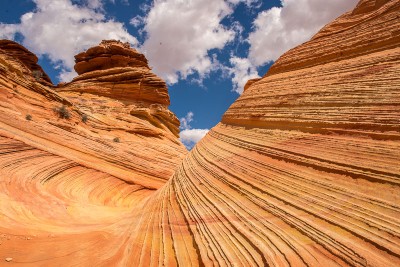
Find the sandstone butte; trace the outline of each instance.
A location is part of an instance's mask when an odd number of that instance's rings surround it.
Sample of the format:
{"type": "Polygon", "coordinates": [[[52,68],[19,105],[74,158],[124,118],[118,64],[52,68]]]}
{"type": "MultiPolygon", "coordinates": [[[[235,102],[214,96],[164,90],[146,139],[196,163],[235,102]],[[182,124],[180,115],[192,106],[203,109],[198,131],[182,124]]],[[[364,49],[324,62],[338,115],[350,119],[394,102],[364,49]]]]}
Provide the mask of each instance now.
{"type": "Polygon", "coordinates": [[[169,99],[166,84],[150,71],[145,57],[127,45],[114,41],[106,41],[76,56],[76,70],[79,75],[70,83],[53,87],[46,75],[34,76],[32,71],[41,70],[34,55],[18,44],[8,41],[0,41],[0,265],[43,266],[202,266],[400,266],[400,1],[361,0],[356,8],[327,25],[309,41],[289,51],[278,60],[263,78],[249,82],[244,93],[227,111],[218,125],[188,153],[178,140],[179,122],[168,109],[169,99]],[[69,119],[61,118],[56,111],[63,104],[71,114],[69,119]]]}

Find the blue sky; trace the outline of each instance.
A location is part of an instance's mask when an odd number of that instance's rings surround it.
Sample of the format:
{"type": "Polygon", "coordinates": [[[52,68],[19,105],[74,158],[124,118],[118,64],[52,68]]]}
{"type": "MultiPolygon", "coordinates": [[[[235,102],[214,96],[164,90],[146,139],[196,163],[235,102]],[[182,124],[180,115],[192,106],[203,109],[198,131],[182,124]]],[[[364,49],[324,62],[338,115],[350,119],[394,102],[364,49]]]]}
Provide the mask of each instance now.
{"type": "Polygon", "coordinates": [[[30,0],[0,0],[0,38],[12,39],[18,41],[39,56],[39,62],[55,83],[70,80],[75,74],[73,70],[73,56],[84,49],[97,44],[103,39],[117,39],[130,42],[132,46],[145,53],[154,72],[167,81],[171,100],[170,108],[181,120],[182,127],[181,140],[190,148],[211,128],[217,124],[226,110],[240,95],[243,90],[243,86],[248,79],[264,75],[273,62],[284,52],[307,40],[325,24],[356,5],[357,0],[219,0],[30,0]]]}

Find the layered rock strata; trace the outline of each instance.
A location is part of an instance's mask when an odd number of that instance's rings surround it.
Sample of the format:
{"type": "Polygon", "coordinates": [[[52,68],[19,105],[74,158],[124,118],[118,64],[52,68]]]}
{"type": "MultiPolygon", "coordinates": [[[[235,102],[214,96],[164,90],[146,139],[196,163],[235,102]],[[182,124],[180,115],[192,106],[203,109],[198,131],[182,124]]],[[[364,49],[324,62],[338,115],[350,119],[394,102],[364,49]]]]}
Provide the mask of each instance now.
{"type": "Polygon", "coordinates": [[[166,83],[160,78],[151,72],[146,58],[141,54],[127,44],[114,41],[102,41],[99,45],[91,48],[75,56],[76,64],[74,68],[79,75],[69,84],[60,88],[60,90],[87,93],[113,98],[128,104],[141,102],[151,104],[159,104],[169,106],[170,102],[166,83]]]}
{"type": "Polygon", "coordinates": [[[400,264],[400,202],[399,193],[400,163],[399,141],[400,103],[400,41],[396,35],[399,25],[400,1],[361,1],[354,11],[345,14],[324,28],[310,41],[290,51],[281,57],[262,80],[248,82],[244,94],[230,107],[219,124],[187,156],[167,186],[163,187],[152,203],[155,212],[144,215],[147,223],[133,233],[141,233],[152,228],[152,236],[134,235],[134,240],[145,245],[141,250],[142,258],[132,257],[128,260],[144,266],[161,259],[158,263],[183,265],[187,262],[196,262],[200,265],[279,266],[396,266],[400,264]],[[175,227],[177,221],[183,221],[185,226],[175,227]],[[161,235],[162,243],[154,245],[161,235]],[[186,243],[180,247],[176,240],[186,243]],[[162,221],[163,228],[155,228],[162,221]],[[171,247],[175,256],[169,254],[171,247]]]}
{"type": "MultiPolygon", "coordinates": [[[[20,136],[2,125],[0,135],[1,193],[0,257],[28,265],[131,266],[210,266],[214,265],[257,266],[400,266],[400,128],[400,42],[396,31],[399,27],[400,1],[362,0],[357,7],[326,26],[308,42],[284,54],[261,80],[248,82],[244,93],[228,110],[221,121],[181,162],[170,179],[156,191],[146,188],[143,184],[129,183],[99,168],[92,168],[69,156],[68,150],[62,155],[30,141],[37,137],[37,132],[30,132],[29,138],[19,137],[29,132],[28,127],[20,129],[20,136]]],[[[84,109],[84,98],[93,99],[88,105],[93,106],[97,98],[106,97],[111,104],[112,95],[95,96],[94,90],[86,92],[76,86],[79,77],[56,94],[51,90],[52,99],[67,99],[79,110],[84,109]]],[[[33,89],[24,91],[26,95],[15,95],[7,85],[17,78],[3,75],[4,94],[1,109],[8,114],[18,114],[15,97],[27,100],[33,89]]],[[[117,68],[111,59],[99,71],[117,68]]],[[[96,71],[84,63],[81,70],[88,71],[80,76],[96,71]]],[[[142,165],[159,171],[159,167],[143,160],[142,165]]],[[[168,141],[168,150],[158,149],[159,153],[178,149],[168,141]]],[[[92,124],[86,131],[101,131],[92,124]]],[[[93,56],[89,53],[83,57],[88,63],[93,56]]],[[[101,88],[101,81],[92,80],[92,84],[101,88]]],[[[153,139],[155,150],[161,145],[153,139]]],[[[115,158],[124,151],[115,150],[115,158]]],[[[138,171],[133,167],[128,169],[133,174],[138,171]]],[[[110,162],[104,162],[104,167],[112,166],[110,162]]],[[[135,141],[144,136],[137,134],[135,141]]],[[[68,136],[72,141],[77,136],[68,136]]]]}
{"type": "Polygon", "coordinates": [[[17,43],[7,40],[0,40],[0,50],[2,51],[3,57],[7,57],[7,62],[9,66],[16,65],[16,68],[20,71],[25,75],[24,77],[30,80],[35,80],[40,83],[48,86],[52,86],[52,83],[49,77],[44,71],[40,65],[38,65],[38,60],[37,56],[32,53],[24,47],[17,43]]]}
{"type": "MultiPolygon", "coordinates": [[[[10,61],[10,55],[14,55],[8,50],[1,50],[1,89],[0,100],[2,110],[0,114],[1,132],[7,137],[12,137],[38,148],[74,161],[117,177],[128,183],[138,184],[150,189],[155,189],[161,186],[168,180],[187,151],[176,136],[178,132],[179,120],[168,109],[166,104],[152,103],[148,100],[144,105],[141,98],[135,102],[131,100],[129,104],[121,101],[111,94],[107,97],[93,91],[89,93],[76,92],[70,89],[75,83],[56,88],[50,88],[31,78],[27,72],[28,64],[21,60],[31,55],[15,57],[10,61]],[[63,107],[69,118],[63,118],[59,110],[63,107]],[[27,120],[28,114],[32,119],[27,120]]],[[[101,91],[102,85],[99,81],[96,88],[101,91]]],[[[136,87],[135,81],[131,81],[131,86],[136,87]]],[[[142,64],[138,64],[138,69],[142,69],[142,64]]],[[[160,90],[156,86],[150,90],[160,90]]],[[[168,95],[163,102],[168,103],[168,95]]],[[[131,53],[137,53],[133,48],[131,53]]],[[[132,63],[129,69],[134,69],[132,63]]],[[[18,49],[16,53],[24,50],[18,49]]],[[[129,81],[124,83],[129,86],[129,81]]]]}
{"type": "MultiPolygon", "coordinates": [[[[162,89],[158,84],[146,89],[163,92],[152,97],[162,99],[153,102],[149,99],[132,98],[128,101],[121,101],[117,96],[101,94],[101,81],[96,84],[99,92],[78,92],[71,89],[74,85],[47,86],[44,74],[39,80],[31,74],[40,67],[36,65],[37,58],[23,47],[10,41],[2,41],[0,52],[0,243],[0,261],[36,266],[77,264],[81,266],[92,266],[98,262],[107,266],[106,246],[113,244],[117,248],[133,208],[142,206],[142,201],[151,195],[169,179],[187,151],[177,138],[179,121],[167,108],[169,101],[165,85],[162,89]]],[[[132,53],[145,60],[142,55],[119,42],[104,42],[123,47],[123,51],[117,50],[111,53],[132,53]]],[[[144,68],[142,63],[131,61],[129,67],[131,71],[144,68]]],[[[123,82],[135,89],[135,80],[123,82]]],[[[147,75],[161,81],[146,67],[147,75]]],[[[124,71],[124,66],[118,66],[118,70],[124,71]]]]}

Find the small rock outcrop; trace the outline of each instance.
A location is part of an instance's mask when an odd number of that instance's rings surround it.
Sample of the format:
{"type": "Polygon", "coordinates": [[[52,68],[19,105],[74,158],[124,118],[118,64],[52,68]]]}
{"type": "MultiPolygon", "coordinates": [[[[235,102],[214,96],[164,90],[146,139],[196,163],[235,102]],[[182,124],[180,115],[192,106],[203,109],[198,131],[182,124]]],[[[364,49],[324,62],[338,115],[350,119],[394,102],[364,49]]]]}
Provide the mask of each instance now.
{"type": "Polygon", "coordinates": [[[138,52],[138,51],[131,47],[129,43],[123,43],[119,41],[111,40],[103,40],[98,46],[92,47],[86,51],[79,54],[75,56],[76,64],[74,67],[75,71],[80,75],[92,71],[101,70],[105,70],[117,67],[134,67],[132,68],[144,67],[149,70],[148,62],[144,55],[138,52]]]}
{"type": "Polygon", "coordinates": [[[15,42],[7,40],[0,40],[0,49],[2,54],[10,56],[7,59],[10,65],[14,60],[14,65],[18,66],[21,72],[22,72],[27,76],[25,77],[30,77],[43,84],[48,86],[52,86],[52,83],[48,75],[45,73],[40,65],[38,65],[38,60],[37,56],[21,45],[15,42]]]}
{"type": "MultiPolygon", "coordinates": [[[[170,101],[166,84],[161,78],[152,73],[145,56],[137,51],[128,44],[112,40],[104,40],[97,46],[90,48],[86,51],[75,56],[76,63],[75,69],[79,75],[72,82],[58,86],[55,90],[73,101],[78,106],[85,102],[82,106],[87,106],[88,101],[98,101],[103,102],[101,113],[108,113],[109,118],[114,116],[119,117],[118,112],[115,108],[111,108],[107,100],[117,103],[123,103],[125,108],[129,110],[130,115],[145,119],[160,129],[170,131],[177,137],[179,136],[179,121],[173,113],[168,110],[170,101]]],[[[147,134],[159,135],[160,131],[147,131],[147,134]]],[[[99,105],[89,105],[94,108],[99,105]]]]}
{"type": "Polygon", "coordinates": [[[251,85],[260,80],[262,79],[258,78],[254,78],[249,80],[248,80],[244,86],[244,91],[246,91],[251,85]]]}
{"type": "Polygon", "coordinates": [[[146,59],[143,55],[130,46],[119,41],[112,41],[103,41],[97,46],[90,48],[86,51],[75,56],[76,64],[74,68],[79,75],[70,83],[66,86],[63,86],[61,90],[66,91],[71,91],[83,93],[90,93],[119,100],[127,104],[140,102],[153,104],[155,103],[168,106],[170,103],[167,86],[163,80],[151,72],[146,59]]]}

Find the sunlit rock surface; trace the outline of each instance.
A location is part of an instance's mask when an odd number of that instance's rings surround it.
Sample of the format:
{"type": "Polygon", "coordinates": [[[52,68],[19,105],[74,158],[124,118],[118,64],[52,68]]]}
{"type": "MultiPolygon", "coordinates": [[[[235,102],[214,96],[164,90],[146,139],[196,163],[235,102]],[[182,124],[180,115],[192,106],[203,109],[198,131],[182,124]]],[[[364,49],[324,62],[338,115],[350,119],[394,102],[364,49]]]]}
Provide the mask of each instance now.
{"type": "Polygon", "coordinates": [[[75,56],[76,65],[75,69],[79,76],[74,78],[72,82],[61,89],[71,91],[83,93],[89,93],[117,99],[127,104],[135,103],[169,105],[170,101],[166,84],[163,80],[151,72],[145,57],[127,44],[115,41],[102,41],[99,45],[91,48],[86,51],[75,56]]]}
{"type": "Polygon", "coordinates": [[[34,79],[38,82],[45,85],[51,86],[52,84],[50,79],[46,73],[43,70],[41,66],[37,64],[38,60],[37,56],[32,53],[24,47],[19,44],[12,41],[6,40],[0,40],[0,48],[2,52],[2,58],[6,57],[8,63],[11,69],[14,64],[18,70],[22,75],[22,72],[29,81],[34,79]]]}
{"type": "Polygon", "coordinates": [[[9,257],[14,259],[9,263],[25,263],[33,265],[70,265],[75,261],[78,265],[89,266],[97,262],[106,263],[97,254],[121,234],[123,227],[112,225],[121,223],[141,202],[169,179],[187,152],[176,136],[179,124],[175,116],[167,110],[167,106],[157,103],[124,103],[115,99],[90,93],[76,94],[45,86],[43,81],[33,76],[32,69],[40,69],[35,63],[37,59],[27,50],[12,42],[7,42],[7,49],[0,49],[0,262],[9,257]],[[60,110],[64,106],[68,118],[62,118],[60,110]]]}
{"type": "MultiPolygon", "coordinates": [[[[49,80],[34,75],[33,70],[43,71],[36,63],[37,57],[18,44],[8,41],[0,41],[0,60],[0,267],[5,258],[13,258],[12,263],[51,266],[55,264],[89,266],[99,263],[109,266],[104,248],[111,245],[118,249],[120,237],[126,229],[125,217],[131,218],[133,210],[145,210],[140,208],[145,199],[166,183],[187,152],[178,139],[179,121],[168,109],[169,99],[165,83],[151,72],[147,65],[144,72],[142,63],[131,60],[129,66],[110,66],[123,73],[127,67],[132,72],[141,70],[158,82],[149,87],[141,87],[145,97],[150,89],[154,100],[130,96],[133,92],[125,92],[130,101],[121,101],[117,94],[102,94],[102,81],[93,82],[94,90],[86,92],[73,89],[81,83],[74,82],[56,87],[47,85],[49,80]]],[[[106,41],[101,44],[123,47],[123,51],[110,51],[114,53],[131,53],[145,61],[144,56],[120,43],[106,41]]],[[[136,88],[141,81],[124,81],[125,86],[136,88]]],[[[111,261],[118,263],[123,256],[111,261]]]]}
{"type": "MultiPolygon", "coordinates": [[[[248,82],[244,93],[228,110],[219,124],[184,158],[185,150],[177,140],[176,131],[151,111],[151,98],[162,99],[164,87],[149,86],[152,96],[139,97],[138,87],[131,86],[132,93],[110,90],[111,83],[124,87],[127,81],[114,78],[136,61],[139,69],[149,71],[145,59],[135,53],[122,53],[121,65],[112,59],[113,51],[129,49],[122,44],[105,43],[76,57],[79,76],[70,83],[53,90],[29,79],[3,50],[0,57],[0,259],[5,264],[19,263],[34,266],[209,266],[213,265],[260,266],[400,266],[400,33],[400,1],[384,1],[362,0],[356,8],[323,28],[311,41],[291,50],[281,57],[261,80],[248,82]],[[72,115],[69,120],[58,118],[52,109],[61,103],[67,105],[72,115]],[[88,114],[88,122],[82,123],[80,114],[88,114]],[[32,115],[30,122],[24,117],[28,113],[32,115]],[[120,137],[120,144],[113,141],[115,136],[120,137]],[[109,45],[122,47],[115,50],[109,45]]],[[[164,112],[168,102],[155,101],[160,109],[164,112]]]]}

